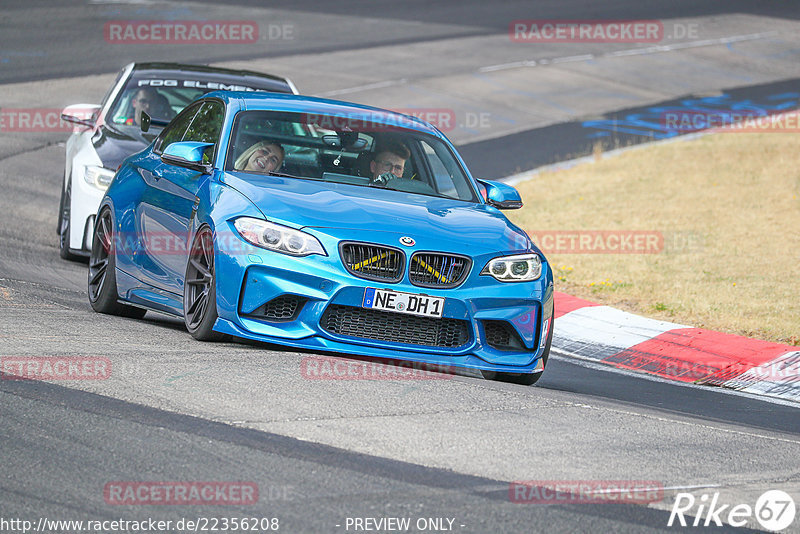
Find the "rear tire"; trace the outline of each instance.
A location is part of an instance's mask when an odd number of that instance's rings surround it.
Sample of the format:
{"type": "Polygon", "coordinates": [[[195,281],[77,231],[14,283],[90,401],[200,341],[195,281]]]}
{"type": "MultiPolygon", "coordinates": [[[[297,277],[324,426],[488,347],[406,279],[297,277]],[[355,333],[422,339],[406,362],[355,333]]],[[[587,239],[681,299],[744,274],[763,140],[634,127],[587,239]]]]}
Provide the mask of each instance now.
{"type": "Polygon", "coordinates": [[[218,317],[216,305],[216,288],[214,264],[214,251],[213,234],[209,226],[203,226],[196,234],[188,257],[184,288],[184,320],[186,328],[193,337],[200,341],[220,341],[225,339],[226,335],[212,330],[218,317]]]}
{"type": "Polygon", "coordinates": [[[98,217],[93,236],[88,276],[88,295],[91,306],[96,312],[133,318],[141,318],[147,313],[145,309],[130,306],[119,303],[116,283],[114,237],[114,226],[110,208],[105,207],[98,217]]]}
{"type": "Polygon", "coordinates": [[[484,378],[488,380],[492,380],[529,386],[535,384],[544,373],[547,363],[552,342],[553,332],[553,319],[551,318],[551,324],[548,333],[548,338],[542,356],[543,370],[538,373],[531,373],[527,374],[517,373],[508,373],[482,370],[481,372],[484,378]]]}
{"type": "Polygon", "coordinates": [[[66,190],[62,190],[61,195],[59,211],[59,219],[57,231],[59,238],[59,254],[62,259],[73,261],[78,261],[80,257],[70,252],[69,247],[70,238],[71,192],[71,181],[67,183],[66,190]]]}

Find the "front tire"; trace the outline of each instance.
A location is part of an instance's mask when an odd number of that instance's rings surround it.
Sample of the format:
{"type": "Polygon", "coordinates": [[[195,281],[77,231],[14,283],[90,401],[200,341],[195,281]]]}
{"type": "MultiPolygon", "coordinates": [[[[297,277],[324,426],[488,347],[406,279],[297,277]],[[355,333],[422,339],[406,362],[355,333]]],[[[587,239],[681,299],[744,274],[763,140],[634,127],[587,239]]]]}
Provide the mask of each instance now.
{"type": "Polygon", "coordinates": [[[481,372],[484,378],[488,380],[492,380],[529,386],[534,384],[541,378],[546,368],[553,337],[553,318],[550,318],[551,322],[545,347],[541,357],[543,364],[543,372],[526,374],[518,373],[508,373],[482,370],[481,372]]]}
{"type": "Polygon", "coordinates": [[[204,226],[196,233],[188,258],[184,289],[184,320],[186,328],[193,337],[200,341],[220,341],[225,339],[225,335],[214,331],[213,327],[218,317],[216,305],[216,287],[214,265],[214,251],[213,234],[209,226],[204,226]]]}
{"type": "Polygon", "coordinates": [[[69,247],[70,238],[71,194],[71,180],[67,185],[66,189],[61,191],[61,195],[59,211],[58,236],[59,234],[59,254],[62,259],[73,261],[77,261],[80,257],[70,252],[69,247]]]}
{"type": "Polygon", "coordinates": [[[91,306],[96,312],[134,318],[141,318],[147,313],[144,309],[125,305],[118,302],[115,267],[114,226],[110,208],[104,207],[99,216],[94,229],[88,276],[88,295],[91,306]]]}

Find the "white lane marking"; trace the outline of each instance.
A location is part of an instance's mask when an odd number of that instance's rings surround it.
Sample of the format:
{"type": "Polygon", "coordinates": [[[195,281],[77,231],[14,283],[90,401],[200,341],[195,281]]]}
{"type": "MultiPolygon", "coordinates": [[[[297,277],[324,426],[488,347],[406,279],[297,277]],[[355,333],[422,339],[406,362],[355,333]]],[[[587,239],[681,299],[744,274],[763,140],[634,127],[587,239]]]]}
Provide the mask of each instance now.
{"type": "MultiPolygon", "coordinates": [[[[532,179],[542,173],[558,171],[567,169],[584,164],[591,164],[596,162],[596,156],[592,155],[572,159],[545,165],[526,171],[525,171],[499,179],[504,183],[514,186],[532,179]]],[[[614,157],[633,150],[641,150],[652,146],[672,143],[693,140],[712,133],[709,129],[708,130],[647,142],[611,150],[602,153],[602,160],[610,157],[614,157]]],[[[530,127],[525,127],[517,131],[525,131],[530,130],[530,127]]],[[[501,133],[495,137],[501,137],[507,135],[506,133],[501,133]]]]}
{"type": "Polygon", "coordinates": [[[667,491],[688,489],[692,489],[715,488],[722,487],[722,485],[717,483],[713,483],[709,484],[687,485],[682,485],[666,486],[660,489],[667,491]]]}
{"type": "MultiPolygon", "coordinates": [[[[587,61],[599,57],[615,57],[661,53],[676,50],[709,46],[759,39],[776,35],[776,31],[739,35],[705,40],[677,43],[670,45],[661,45],[611,52],[599,55],[589,54],[534,60],[525,60],[486,66],[478,68],[477,72],[484,73],[521,68],[573,62],[587,61]]],[[[314,95],[320,97],[329,97],[388,87],[407,83],[409,79],[403,78],[398,80],[389,80],[324,92],[314,95]]],[[[117,1],[115,0],[97,0],[101,1],[117,1]]]]}
{"type": "MultiPolygon", "coordinates": [[[[578,165],[587,164],[593,164],[598,161],[596,156],[588,155],[577,158],[540,166],[533,169],[504,177],[499,180],[509,185],[515,186],[523,182],[533,179],[543,172],[550,172],[568,169],[578,165]]],[[[618,156],[629,151],[642,150],[653,146],[693,140],[708,135],[718,133],[722,130],[712,128],[691,133],[641,143],[621,148],[610,150],[602,153],[602,159],[618,156]]],[[[509,132],[501,132],[485,138],[496,138],[531,129],[529,125],[509,132]]],[[[797,112],[793,110],[785,113],[781,113],[770,116],[773,121],[780,121],[787,117],[794,116],[797,112]]],[[[470,143],[483,140],[481,137],[476,140],[470,139],[470,143]]],[[[555,123],[547,123],[536,127],[548,126],[555,123]]]]}
{"type": "Polygon", "coordinates": [[[585,54],[583,55],[569,56],[561,58],[556,58],[550,61],[554,64],[590,60],[594,58],[594,54],[585,54]]]}
{"type": "Polygon", "coordinates": [[[595,370],[624,375],[635,378],[681,387],[701,390],[707,392],[737,396],[789,407],[800,408],[800,403],[773,397],[769,397],[737,390],[718,387],[713,388],[703,385],[666,379],[656,375],[624,369],[601,363],[594,359],[562,351],[552,347],[550,357],[557,360],[567,361],[580,366],[595,370]]]}
{"type": "MultiPolygon", "coordinates": [[[[721,484],[715,483],[710,484],[690,485],[681,485],[658,487],[636,487],[636,491],[666,491],[681,490],[694,489],[717,488],[722,487],[721,484]]],[[[592,491],[593,494],[613,494],[626,493],[630,491],[629,488],[615,489],[608,488],[610,489],[600,489],[592,491]]]]}
{"type": "Polygon", "coordinates": [[[536,66],[537,62],[535,61],[532,60],[528,61],[520,61],[497,65],[488,66],[479,68],[477,72],[490,72],[499,70],[503,70],[512,68],[530,66],[536,66]]]}
{"type": "Polygon", "coordinates": [[[658,46],[660,47],[651,47],[636,49],[632,49],[617,51],[607,54],[603,57],[620,57],[650,54],[667,51],[670,50],[665,48],[658,46]]]}
{"type": "MultiPolygon", "coordinates": [[[[800,440],[794,439],[783,438],[761,434],[718,427],[706,424],[702,424],[689,421],[683,421],[664,417],[656,416],[623,410],[611,409],[610,411],[621,414],[632,416],[637,416],[656,420],[661,422],[678,424],[708,430],[715,432],[720,432],[754,438],[759,438],[774,441],[800,445],[800,440]]],[[[602,409],[609,410],[607,407],[602,409]]]]}
{"type": "Polygon", "coordinates": [[[775,31],[731,36],[713,39],[685,42],[668,45],[659,45],[633,49],[621,50],[598,55],[590,54],[537,60],[523,61],[480,67],[477,72],[490,72],[523,67],[533,67],[539,65],[555,64],[578,61],[584,61],[600,57],[617,57],[652,54],[678,50],[711,46],[760,39],[777,35],[775,31]]]}
{"type": "MultiPolygon", "coordinates": [[[[636,491],[670,491],[691,490],[713,488],[723,488],[722,484],[716,483],[710,483],[706,484],[684,485],[677,485],[658,487],[647,487],[645,488],[637,487],[636,491]]],[[[488,484],[469,488],[472,493],[483,493],[508,492],[509,488],[508,484],[488,484]]],[[[600,489],[592,491],[595,494],[613,494],[626,492],[626,489],[600,489]]],[[[536,482],[536,479],[522,480],[509,481],[509,483],[514,482],[536,482]]],[[[541,480],[541,482],[554,482],[551,480],[541,480]]]]}
{"type": "MultiPolygon", "coordinates": [[[[737,430],[689,421],[685,421],[677,419],[659,416],[604,406],[597,406],[589,404],[576,402],[571,404],[572,406],[630,416],[636,416],[661,422],[668,423],[673,423],[718,432],[763,439],[800,445],[800,440],[779,437],[737,430]]],[[[663,381],[677,385],[689,385],[687,384],[670,381],[663,381]]],[[[767,398],[755,396],[750,397],[760,400],[768,400],[767,398]]],[[[775,434],[786,434],[787,432],[775,430],[775,434]]],[[[697,417],[687,413],[686,418],[697,417]]],[[[787,403],[790,405],[796,406],[796,403],[787,403]]],[[[729,390],[719,389],[720,392],[729,390]]],[[[644,409],[648,406],[642,406],[644,409]]]]}
{"type": "Polygon", "coordinates": [[[725,37],[721,38],[686,42],[669,45],[661,45],[615,52],[606,54],[607,57],[612,57],[628,55],[649,54],[675,50],[703,47],[759,39],[776,35],[776,31],[725,37]]]}
{"type": "Polygon", "coordinates": [[[341,89],[320,93],[315,96],[322,97],[326,97],[352,93],[361,91],[381,88],[405,84],[408,80],[405,78],[395,80],[390,80],[341,89]]]}

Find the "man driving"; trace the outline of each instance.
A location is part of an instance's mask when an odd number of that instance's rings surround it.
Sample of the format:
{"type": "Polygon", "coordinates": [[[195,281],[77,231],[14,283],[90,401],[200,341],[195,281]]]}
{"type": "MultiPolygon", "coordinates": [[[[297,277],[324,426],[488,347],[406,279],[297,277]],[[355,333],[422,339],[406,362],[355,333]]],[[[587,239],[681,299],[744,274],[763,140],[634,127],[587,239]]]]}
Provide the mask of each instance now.
{"type": "Polygon", "coordinates": [[[403,177],[405,164],[410,156],[410,151],[406,146],[398,142],[390,142],[378,146],[374,158],[370,163],[371,183],[381,185],[385,185],[391,180],[403,177]]]}
{"type": "Polygon", "coordinates": [[[129,118],[127,124],[140,125],[141,114],[142,110],[152,117],[152,110],[156,105],[156,101],[158,97],[158,93],[153,89],[149,87],[145,87],[138,89],[131,100],[131,104],[133,112],[133,117],[129,118]]]}

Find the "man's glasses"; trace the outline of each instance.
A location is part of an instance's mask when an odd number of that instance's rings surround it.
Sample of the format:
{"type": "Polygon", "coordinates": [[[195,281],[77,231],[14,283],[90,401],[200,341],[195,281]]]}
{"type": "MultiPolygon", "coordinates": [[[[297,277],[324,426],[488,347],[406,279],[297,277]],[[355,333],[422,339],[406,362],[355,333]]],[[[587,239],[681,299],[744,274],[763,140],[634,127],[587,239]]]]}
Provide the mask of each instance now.
{"type": "Polygon", "coordinates": [[[397,176],[401,176],[404,171],[404,164],[393,164],[387,161],[376,161],[377,164],[381,166],[384,171],[391,171],[397,176]]]}

